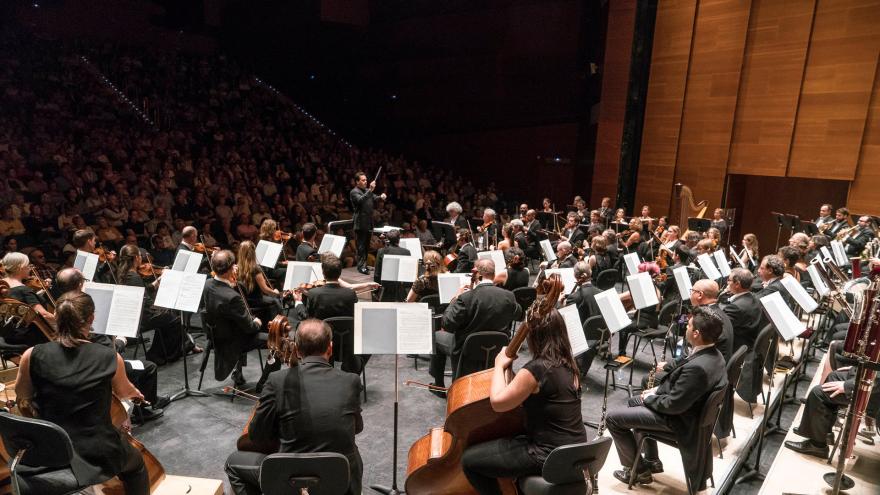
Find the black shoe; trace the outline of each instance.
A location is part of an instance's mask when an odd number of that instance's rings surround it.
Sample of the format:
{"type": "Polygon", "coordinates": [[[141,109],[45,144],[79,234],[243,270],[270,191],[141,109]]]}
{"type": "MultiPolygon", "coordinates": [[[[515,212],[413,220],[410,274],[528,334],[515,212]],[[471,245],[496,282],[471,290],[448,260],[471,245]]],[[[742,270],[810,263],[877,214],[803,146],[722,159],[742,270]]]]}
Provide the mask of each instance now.
{"type": "Polygon", "coordinates": [[[242,373],[238,371],[233,371],[232,377],[235,388],[241,389],[245,386],[247,382],[242,373]]]}
{"type": "Polygon", "coordinates": [[[650,460],[644,459],[638,464],[642,469],[647,468],[652,474],[656,474],[663,473],[664,471],[662,462],[659,460],[650,460]]]}
{"type": "Polygon", "coordinates": [[[801,434],[798,427],[796,426],[792,428],[792,432],[796,435],[803,437],[807,437],[807,435],[801,434]]]}
{"type": "MultiPolygon", "coordinates": [[[[429,388],[428,390],[434,395],[441,398],[446,399],[447,397],[447,391],[434,388],[429,388]]],[[[437,387],[441,387],[445,388],[445,386],[441,384],[438,384],[434,383],[433,386],[437,387]]]]}
{"type": "Polygon", "coordinates": [[[135,424],[140,425],[159,418],[164,415],[164,409],[150,408],[138,406],[132,416],[132,423],[135,424]]]}
{"type": "Polygon", "coordinates": [[[789,441],[785,441],[784,445],[790,449],[800,453],[817,457],[824,459],[828,457],[828,445],[822,446],[815,445],[811,440],[806,440],[801,442],[789,441]]]}
{"type": "MultiPolygon", "coordinates": [[[[623,469],[614,471],[613,476],[618,480],[628,485],[630,481],[631,473],[631,468],[627,467],[623,467],[623,469]]],[[[653,482],[653,478],[650,471],[646,470],[636,475],[635,482],[637,484],[645,485],[653,482]]]]}
{"type": "Polygon", "coordinates": [[[800,403],[801,404],[806,404],[807,402],[807,398],[805,397],[801,397],[803,398],[799,398],[798,400],[800,403]]]}
{"type": "Polygon", "coordinates": [[[152,405],[152,409],[163,409],[170,404],[170,398],[166,396],[158,396],[155,401],[152,405]]]}
{"type": "Polygon", "coordinates": [[[358,268],[357,271],[362,274],[367,275],[369,274],[369,270],[366,268],[358,268]]]}

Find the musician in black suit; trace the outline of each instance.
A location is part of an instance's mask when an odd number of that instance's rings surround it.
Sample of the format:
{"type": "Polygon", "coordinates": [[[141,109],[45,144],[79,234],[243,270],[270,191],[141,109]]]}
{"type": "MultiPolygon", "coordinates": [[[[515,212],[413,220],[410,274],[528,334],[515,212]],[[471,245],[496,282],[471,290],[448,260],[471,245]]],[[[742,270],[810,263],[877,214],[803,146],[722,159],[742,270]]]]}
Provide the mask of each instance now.
{"type": "Polygon", "coordinates": [[[450,302],[443,316],[441,325],[443,329],[435,333],[435,351],[431,357],[430,370],[435,385],[444,387],[444,372],[447,356],[451,356],[453,370],[456,368],[465,339],[471,333],[479,331],[500,331],[508,334],[511,321],[522,319],[523,311],[511,292],[494,285],[495,265],[491,259],[481,259],[476,262],[478,282],[472,289],[462,288],[450,302]]]}
{"type": "Polygon", "coordinates": [[[849,216],[849,212],[847,208],[838,208],[835,213],[835,218],[831,226],[825,230],[825,235],[833,239],[837,236],[838,233],[845,228],[849,227],[848,220],[849,216]]]}
{"type": "Polygon", "coordinates": [[[297,246],[296,251],[295,260],[301,262],[315,262],[318,258],[317,247],[315,240],[317,229],[316,225],[310,222],[303,225],[302,230],[302,242],[297,246]]]}
{"type": "Polygon", "coordinates": [[[853,257],[859,257],[867,245],[875,236],[872,226],[872,219],[868,216],[861,216],[858,221],[857,228],[854,233],[847,237],[845,241],[845,251],[848,256],[853,257]]]}
{"type": "Polygon", "coordinates": [[[719,289],[718,284],[714,281],[703,279],[693,284],[690,295],[690,300],[693,307],[705,306],[715,312],[722,322],[722,331],[715,340],[715,346],[724,357],[725,363],[729,360],[735,349],[733,345],[734,339],[734,332],[733,325],[730,319],[719,306],[717,301],[719,293],[719,289]]]}
{"type": "Polygon", "coordinates": [[[463,210],[461,206],[458,202],[453,201],[446,205],[446,210],[449,216],[446,221],[451,224],[452,224],[455,229],[469,229],[469,225],[466,219],[462,214],[463,210]]]}
{"type": "Polygon", "coordinates": [[[491,246],[496,246],[502,236],[501,235],[499,226],[496,220],[496,211],[490,208],[486,208],[483,212],[483,224],[476,228],[481,250],[489,250],[491,246]]]}
{"type": "Polygon", "coordinates": [[[577,257],[572,253],[572,245],[566,241],[562,241],[557,244],[557,253],[556,251],[557,258],[554,262],[550,264],[550,268],[573,268],[578,261],[577,257]]]}
{"type": "Polygon", "coordinates": [[[721,307],[730,320],[733,326],[733,351],[745,344],[750,350],[754,347],[756,339],[763,325],[763,314],[760,302],[756,296],[749,291],[755,277],[751,272],[743,268],[734,268],[728,278],[727,290],[730,295],[721,307]]]}
{"type": "Polygon", "coordinates": [[[402,302],[408,293],[408,287],[404,287],[407,283],[388,281],[382,281],[381,278],[383,259],[385,255],[394,255],[411,256],[410,250],[399,246],[400,238],[400,232],[397,230],[391,230],[384,234],[388,245],[379,249],[377,255],[374,276],[374,281],[382,285],[382,292],[380,300],[384,302],[402,302]]]}
{"type": "Polygon", "coordinates": [[[245,300],[237,289],[233,278],[234,254],[228,250],[220,250],[211,259],[216,276],[206,281],[204,295],[206,323],[210,324],[215,352],[214,364],[215,380],[222,381],[232,372],[234,382],[238,388],[246,383],[242,373],[242,363],[247,352],[265,344],[258,336],[262,323],[259,318],[251,317],[247,309],[245,300]]]}
{"type": "Polygon", "coordinates": [[[181,232],[181,240],[175,251],[175,259],[180,250],[193,252],[198,240],[198,232],[196,228],[192,226],[185,226],[181,232]]]}
{"type": "MultiPolygon", "coordinates": [[[[575,212],[569,212],[566,218],[566,222],[559,240],[564,241],[568,241],[574,249],[581,248],[586,237],[584,231],[580,228],[578,216],[575,212]]],[[[597,213],[595,217],[599,217],[597,213]]]]}
{"type": "MultiPolygon", "coordinates": [[[[643,404],[614,410],[608,414],[607,424],[623,468],[614,472],[614,477],[628,484],[635,457],[637,443],[633,429],[674,433],[680,449],[686,473],[694,490],[706,490],[706,480],[712,472],[712,454],[710,450],[706,458],[699,458],[698,453],[712,438],[701,438],[699,429],[695,427],[699,420],[705,404],[712,392],[727,386],[725,366],[722,357],[715,344],[722,331],[722,323],[717,314],[700,307],[694,309],[686,331],[686,339],[693,347],[691,354],[675,366],[661,381],[660,386],[644,391],[641,396],[643,404]]],[[[647,439],[644,447],[645,459],[640,460],[636,479],[638,483],[647,484],[653,482],[652,473],[661,473],[663,469],[658,457],[656,442],[647,439]]]]}
{"type": "MultiPolygon", "coordinates": [[[[572,293],[565,296],[565,306],[573,304],[577,307],[580,320],[582,325],[588,318],[601,314],[594,297],[602,291],[594,286],[591,281],[592,272],[589,263],[585,261],[581,261],[574,265],[574,275],[577,283],[577,287],[572,293]]],[[[589,342],[590,346],[588,350],[576,358],[579,369],[582,376],[586,375],[590,368],[593,360],[599,351],[597,341],[593,340],[589,342]]]]}
{"type": "MultiPolygon", "coordinates": [[[[363,274],[369,274],[366,266],[367,256],[373,226],[372,219],[374,204],[374,200],[377,196],[373,192],[376,186],[375,180],[367,184],[367,176],[363,171],[355,172],[356,187],[350,191],[350,199],[353,211],[352,221],[357,250],[357,270],[363,274]]],[[[387,196],[383,193],[377,197],[384,200],[387,196]]]]}
{"type": "MultiPolygon", "coordinates": [[[[781,279],[785,272],[785,266],[783,261],[778,255],[766,255],[761,261],[757,271],[760,278],[761,282],[756,293],[757,298],[759,299],[774,292],[779,292],[786,303],[792,309],[795,302],[783,285],[781,279]]],[[[755,287],[753,283],[753,292],[755,287]]]]}
{"type": "MultiPolygon", "coordinates": [[[[312,319],[302,322],[296,334],[296,346],[301,359],[298,366],[274,372],[269,377],[248,427],[248,438],[256,443],[280,442],[280,453],[334,452],[345,455],[349,462],[350,480],[347,495],[359,495],[361,491],[363,464],[354,436],[363,430],[360,397],[362,387],[358,376],[335,369],[330,362],[332,351],[332,332],[328,324],[312,319]]],[[[261,453],[236,450],[227,460],[225,467],[233,492],[237,495],[259,494],[260,466],[266,455],[261,453]]]]}
{"type": "Polygon", "coordinates": [[[457,256],[455,268],[454,272],[461,273],[470,273],[478,257],[476,249],[472,242],[470,230],[466,229],[459,229],[456,235],[458,248],[456,252],[457,256]]]}

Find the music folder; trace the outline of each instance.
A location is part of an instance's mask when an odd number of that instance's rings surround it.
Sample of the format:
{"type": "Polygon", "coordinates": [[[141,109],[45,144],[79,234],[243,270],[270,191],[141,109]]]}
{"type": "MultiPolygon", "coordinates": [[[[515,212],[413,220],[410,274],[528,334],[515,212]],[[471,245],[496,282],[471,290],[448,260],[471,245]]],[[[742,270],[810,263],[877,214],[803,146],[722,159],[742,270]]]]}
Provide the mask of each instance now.
{"type": "Polygon", "coordinates": [[[325,234],[323,237],[318,249],[318,254],[323,254],[327,252],[332,252],[335,256],[340,257],[343,249],[346,243],[346,238],[343,236],[339,236],[331,234],[325,234]]]}
{"type": "Polygon", "coordinates": [[[627,283],[629,288],[633,303],[636,309],[642,309],[660,304],[656,289],[651,278],[650,273],[644,272],[638,274],[627,277],[627,283]]]}
{"type": "Polygon", "coordinates": [[[818,303],[808,294],[803,286],[793,277],[787,276],[783,276],[780,280],[782,284],[797,303],[807,314],[811,313],[817,309],[818,303]]]}
{"type": "Polygon", "coordinates": [[[639,258],[638,253],[635,252],[626,254],[623,258],[628,271],[629,275],[634,275],[639,272],[638,267],[641,262],[639,258]]]}
{"type": "Polygon", "coordinates": [[[553,249],[551,242],[548,239],[544,239],[539,242],[540,246],[547,262],[551,263],[557,259],[556,253],[553,249]]]}
{"type": "Polygon", "coordinates": [[[448,304],[460,288],[469,285],[471,281],[471,275],[460,273],[440,273],[438,276],[438,285],[440,304],[448,304]]]}
{"type": "Polygon", "coordinates": [[[430,307],[424,303],[402,303],[360,302],[355,304],[354,315],[354,354],[429,354],[433,353],[432,342],[432,317],[430,307]]]}
{"type": "Polygon", "coordinates": [[[286,268],[285,278],[283,286],[283,290],[290,290],[298,287],[302,284],[305,284],[324,279],[321,262],[309,262],[289,261],[286,268]]]}
{"type": "Polygon", "coordinates": [[[108,284],[92,282],[86,282],[83,286],[83,292],[91,296],[95,306],[94,319],[91,329],[93,333],[131,338],[137,337],[145,289],[144,287],[108,284]]]}
{"type": "Polygon", "coordinates": [[[697,257],[697,261],[700,267],[703,271],[706,276],[709,280],[717,280],[722,278],[722,274],[715,265],[711,258],[708,254],[702,254],[697,257]]]}
{"type": "Polygon", "coordinates": [[[190,273],[197,273],[201,264],[203,254],[193,251],[179,250],[176,256],[171,269],[175,271],[190,273]]]}
{"type": "Polygon", "coordinates": [[[589,345],[587,341],[576,305],[572,304],[558,310],[566,325],[567,332],[573,356],[577,356],[589,350],[589,345]]]}
{"type": "Polygon", "coordinates": [[[794,314],[785,302],[782,296],[779,292],[774,292],[759,299],[778,332],[785,341],[789,341],[801,334],[806,330],[806,325],[799,319],[794,314]]]}
{"type": "Polygon", "coordinates": [[[417,238],[400,238],[400,247],[404,248],[409,250],[410,255],[415,257],[420,260],[423,258],[423,250],[421,245],[421,241],[417,238]]]}
{"type": "Polygon", "coordinates": [[[690,297],[690,292],[692,288],[692,283],[688,272],[687,267],[681,266],[673,269],[673,275],[682,300],[684,300],[690,297]]]}
{"type": "Polygon", "coordinates": [[[155,299],[154,306],[194,313],[198,310],[207,276],[202,273],[190,273],[173,270],[164,270],[155,299]]]}
{"type": "Polygon", "coordinates": [[[99,256],[95,254],[80,250],[77,250],[73,265],[73,267],[79,270],[87,281],[93,280],[99,261],[99,256]]]}
{"type": "Polygon", "coordinates": [[[275,267],[281,254],[283,248],[283,244],[262,240],[259,241],[255,249],[255,255],[259,265],[270,269],[275,267]]]}
{"type": "Polygon", "coordinates": [[[490,259],[494,262],[496,275],[506,271],[506,263],[504,259],[503,251],[499,250],[495,250],[491,251],[484,251],[478,252],[478,259],[490,259]]]}
{"type": "Polygon", "coordinates": [[[821,277],[815,264],[821,262],[818,258],[814,258],[815,263],[811,263],[808,267],[807,271],[814,286],[816,290],[820,297],[824,297],[831,292],[830,288],[826,285],[825,280],[821,277]]]}
{"type": "Polygon", "coordinates": [[[418,274],[418,258],[413,256],[391,255],[385,254],[382,259],[382,271],[380,275],[380,280],[384,281],[403,282],[414,282],[418,274]]]}
{"type": "Polygon", "coordinates": [[[628,326],[633,323],[628,316],[618,294],[613,287],[596,295],[595,299],[601,314],[610,332],[615,333],[621,329],[628,326]]]}

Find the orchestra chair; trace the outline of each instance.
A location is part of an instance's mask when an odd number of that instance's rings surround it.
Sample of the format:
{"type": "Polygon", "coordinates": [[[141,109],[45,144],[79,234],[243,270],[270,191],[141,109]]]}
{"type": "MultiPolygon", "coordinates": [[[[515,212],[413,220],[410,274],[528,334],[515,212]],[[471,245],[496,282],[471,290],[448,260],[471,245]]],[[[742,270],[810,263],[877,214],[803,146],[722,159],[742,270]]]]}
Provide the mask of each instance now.
{"type": "Polygon", "coordinates": [[[520,491],[525,495],[590,495],[597,489],[595,482],[597,474],[604,465],[612,443],[611,437],[598,437],[590,442],[559,446],[550,453],[543,466],[541,475],[535,475],[518,478],[517,484],[520,491]]]}
{"type": "Polygon", "coordinates": [[[582,376],[586,376],[596,356],[607,354],[608,350],[608,332],[602,315],[595,315],[586,319],[583,323],[583,330],[586,338],[590,346],[588,350],[576,358],[579,370],[582,376]]]}
{"type": "MultiPolygon", "coordinates": [[[[214,348],[213,329],[213,325],[207,320],[207,314],[205,310],[200,310],[199,313],[206,339],[206,345],[204,349],[202,361],[199,368],[200,375],[197,390],[201,390],[204,375],[207,368],[211,352],[214,348]]],[[[242,353],[241,359],[245,359],[248,351],[256,349],[258,353],[258,357],[260,368],[262,373],[264,366],[261,349],[267,345],[268,339],[268,334],[261,331],[258,335],[260,344],[255,347],[247,349],[242,353]]],[[[231,397],[233,401],[235,397],[234,393],[231,397]]]]}
{"type": "Polygon", "coordinates": [[[331,326],[333,337],[333,354],[331,364],[336,361],[341,362],[341,367],[342,371],[350,372],[362,375],[361,376],[363,387],[364,402],[367,402],[367,392],[365,372],[365,367],[370,358],[370,355],[364,355],[358,356],[353,354],[354,347],[353,324],[354,318],[349,316],[340,316],[327,318],[323,321],[331,326]]]}
{"type": "MultiPolygon", "coordinates": [[[[432,331],[436,332],[436,331],[440,330],[442,317],[448,304],[441,304],[440,301],[439,294],[435,294],[431,295],[422,296],[417,302],[427,304],[432,312],[432,331]]],[[[418,362],[420,358],[419,355],[412,355],[414,362],[414,369],[418,371],[418,362]]]]}
{"type": "Polygon", "coordinates": [[[503,332],[497,331],[481,331],[471,333],[465,338],[460,356],[453,375],[453,381],[458,378],[469,374],[488,369],[494,366],[494,359],[503,347],[509,343],[509,336],[503,332]]]}
{"type": "Polygon", "coordinates": [[[28,346],[24,344],[10,344],[6,342],[4,338],[0,335],[0,361],[4,370],[8,369],[7,356],[22,355],[28,348],[28,346]]]}
{"type": "Polygon", "coordinates": [[[619,271],[615,268],[609,268],[599,273],[597,277],[595,277],[595,284],[597,288],[604,291],[614,287],[620,279],[619,271]]]}
{"type": "Polygon", "coordinates": [[[67,433],[60,426],[47,421],[19,416],[6,412],[0,412],[0,436],[7,451],[12,458],[9,465],[13,493],[20,495],[63,495],[76,493],[89,486],[79,484],[71,468],[71,462],[78,457],[67,433]]]}
{"type": "MultiPolygon", "coordinates": [[[[672,323],[674,317],[678,310],[679,305],[677,301],[672,301],[663,305],[658,316],[658,323],[657,328],[637,328],[628,334],[627,339],[633,338],[634,343],[632,353],[633,360],[637,359],[636,358],[639,346],[643,340],[647,340],[646,347],[650,344],[654,362],[659,361],[654,346],[654,340],[658,338],[662,338],[664,342],[664,348],[667,344],[666,336],[672,323]]],[[[632,385],[634,366],[630,368],[629,386],[632,385]]],[[[638,321],[636,320],[633,325],[637,325],[638,321]]]]}
{"type": "Polygon", "coordinates": [[[340,453],[322,452],[314,453],[278,453],[269,455],[262,461],[259,478],[260,489],[264,495],[284,495],[299,494],[322,495],[342,495],[349,489],[350,479],[349,463],[346,457],[340,453]]]}
{"type": "Polygon", "coordinates": [[[776,330],[772,324],[768,324],[759,332],[752,350],[746,354],[740,379],[735,386],[736,392],[749,406],[750,418],[753,418],[753,406],[759,394],[762,398],[762,402],[766,403],[766,396],[763,387],[763,380],[765,369],[764,363],[767,358],[775,338],[776,330]]]}
{"type": "MultiPolygon", "coordinates": [[[[523,319],[528,309],[535,300],[537,296],[535,287],[520,287],[513,290],[512,292],[523,313],[523,319]]],[[[516,328],[516,324],[524,320],[515,320],[511,324],[511,332],[516,328]]]]}
{"type": "Polygon", "coordinates": [[[729,425],[732,436],[736,438],[735,428],[733,423],[734,407],[734,391],[740,379],[743,366],[748,348],[745,344],[734,352],[726,366],[726,369],[729,386],[726,393],[715,429],[715,435],[718,442],[719,454],[719,458],[723,460],[723,449],[720,439],[726,437],[725,425],[729,425]]]}
{"type": "MultiPolygon", "coordinates": [[[[718,418],[723,400],[730,384],[711,392],[703,408],[697,428],[702,429],[704,437],[708,440],[702,446],[697,458],[707,458],[711,455],[712,441],[712,433],[718,418]]],[[[678,449],[678,444],[674,432],[664,432],[653,430],[645,430],[633,429],[638,445],[631,471],[628,489],[632,489],[636,479],[645,441],[651,439],[678,449]]],[[[689,477],[685,476],[689,495],[694,495],[697,491],[691,484],[689,477]]],[[[711,485],[714,489],[714,476],[710,474],[711,485]]]]}

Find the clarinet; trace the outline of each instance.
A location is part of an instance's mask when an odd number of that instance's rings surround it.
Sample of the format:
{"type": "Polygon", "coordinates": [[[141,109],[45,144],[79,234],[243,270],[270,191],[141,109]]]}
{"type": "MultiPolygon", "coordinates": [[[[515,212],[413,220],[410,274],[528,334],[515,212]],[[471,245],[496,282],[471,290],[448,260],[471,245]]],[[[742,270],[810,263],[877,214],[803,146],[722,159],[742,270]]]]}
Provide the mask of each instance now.
{"type": "Polygon", "coordinates": [[[607,405],[607,394],[608,393],[604,394],[602,407],[600,420],[597,429],[597,437],[603,437],[606,427],[607,405]]]}

